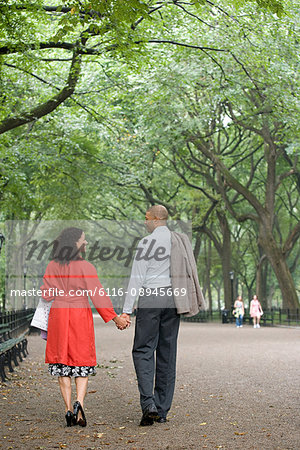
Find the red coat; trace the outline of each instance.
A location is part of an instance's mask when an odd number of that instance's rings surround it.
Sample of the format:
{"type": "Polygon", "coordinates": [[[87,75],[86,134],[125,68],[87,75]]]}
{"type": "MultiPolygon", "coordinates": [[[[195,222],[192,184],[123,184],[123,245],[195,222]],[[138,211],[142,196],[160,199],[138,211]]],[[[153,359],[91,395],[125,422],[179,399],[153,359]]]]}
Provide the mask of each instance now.
{"type": "Polygon", "coordinates": [[[45,363],[59,363],[71,366],[96,366],[96,360],[94,326],[92,312],[88,299],[88,294],[98,312],[106,323],[117,315],[113,308],[111,301],[100,283],[95,267],[90,263],[84,260],[77,260],[63,266],[53,260],[48,264],[44,277],[44,284],[41,288],[43,292],[43,298],[48,301],[54,300],[51,307],[48,324],[48,330],[45,363]]]}

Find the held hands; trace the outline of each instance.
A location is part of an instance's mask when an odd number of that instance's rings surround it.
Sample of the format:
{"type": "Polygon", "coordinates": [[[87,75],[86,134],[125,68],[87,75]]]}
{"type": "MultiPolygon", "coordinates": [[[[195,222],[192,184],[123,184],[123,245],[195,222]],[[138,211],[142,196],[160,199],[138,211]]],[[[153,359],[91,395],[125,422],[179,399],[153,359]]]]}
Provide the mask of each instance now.
{"type": "Polygon", "coordinates": [[[123,313],[121,316],[117,316],[113,319],[116,325],[116,326],[119,330],[123,330],[129,327],[131,322],[130,319],[129,315],[123,313]],[[124,317],[125,316],[127,317],[124,317]]]}
{"type": "Polygon", "coordinates": [[[127,327],[130,327],[131,324],[130,315],[126,313],[122,313],[120,316],[120,317],[125,319],[127,323],[127,327]]]}

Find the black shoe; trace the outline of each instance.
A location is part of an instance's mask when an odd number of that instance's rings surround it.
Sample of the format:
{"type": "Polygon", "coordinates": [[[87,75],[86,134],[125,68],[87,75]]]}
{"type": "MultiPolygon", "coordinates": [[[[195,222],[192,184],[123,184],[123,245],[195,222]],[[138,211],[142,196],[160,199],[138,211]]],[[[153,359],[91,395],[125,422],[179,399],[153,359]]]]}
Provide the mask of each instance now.
{"type": "Polygon", "coordinates": [[[159,416],[156,406],[153,404],[151,405],[150,405],[143,411],[143,415],[140,424],[140,426],[148,426],[153,425],[154,421],[154,419],[158,418],[159,416]]]}
{"type": "Polygon", "coordinates": [[[159,415],[156,407],[153,403],[152,405],[149,405],[143,412],[143,417],[155,419],[159,417],[159,415]]]}
{"type": "Polygon", "coordinates": [[[74,408],[73,424],[76,425],[83,426],[81,427],[86,427],[87,423],[84,411],[79,401],[76,401],[73,406],[74,408]],[[81,412],[82,418],[78,419],[78,415],[79,411],[81,412]]]}
{"type": "Polygon", "coordinates": [[[149,426],[153,425],[154,421],[154,419],[152,418],[144,417],[144,415],[143,415],[140,422],[140,426],[149,426]]]}
{"type": "Polygon", "coordinates": [[[65,416],[67,424],[67,427],[71,427],[72,426],[74,417],[72,412],[69,410],[68,410],[65,416]]]}
{"type": "Polygon", "coordinates": [[[155,419],[154,418],[155,422],[160,423],[166,423],[167,421],[167,419],[163,417],[159,417],[155,419]]]}

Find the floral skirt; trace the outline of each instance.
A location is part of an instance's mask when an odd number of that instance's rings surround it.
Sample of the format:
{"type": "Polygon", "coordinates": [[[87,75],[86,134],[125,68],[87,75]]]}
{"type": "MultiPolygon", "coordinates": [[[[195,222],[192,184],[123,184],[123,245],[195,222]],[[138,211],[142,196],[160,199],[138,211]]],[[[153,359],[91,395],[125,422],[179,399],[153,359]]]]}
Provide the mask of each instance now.
{"type": "Polygon", "coordinates": [[[55,376],[82,377],[86,377],[90,375],[95,375],[96,373],[95,366],[70,366],[62,364],[49,364],[48,370],[51,375],[55,376]]]}

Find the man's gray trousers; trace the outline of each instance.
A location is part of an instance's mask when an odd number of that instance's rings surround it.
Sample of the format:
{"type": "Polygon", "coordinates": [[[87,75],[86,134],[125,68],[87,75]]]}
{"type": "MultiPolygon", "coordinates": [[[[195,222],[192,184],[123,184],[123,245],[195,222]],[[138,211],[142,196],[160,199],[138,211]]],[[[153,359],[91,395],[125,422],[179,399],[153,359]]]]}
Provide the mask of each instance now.
{"type": "Polygon", "coordinates": [[[143,412],[150,405],[156,405],[160,417],[166,417],[171,405],[175,388],[177,341],[180,320],[180,316],[177,313],[172,295],[167,295],[167,288],[164,288],[164,295],[158,295],[153,294],[139,298],[135,329],[135,336],[132,354],[135,367],[140,395],[140,401],[143,412]]]}

